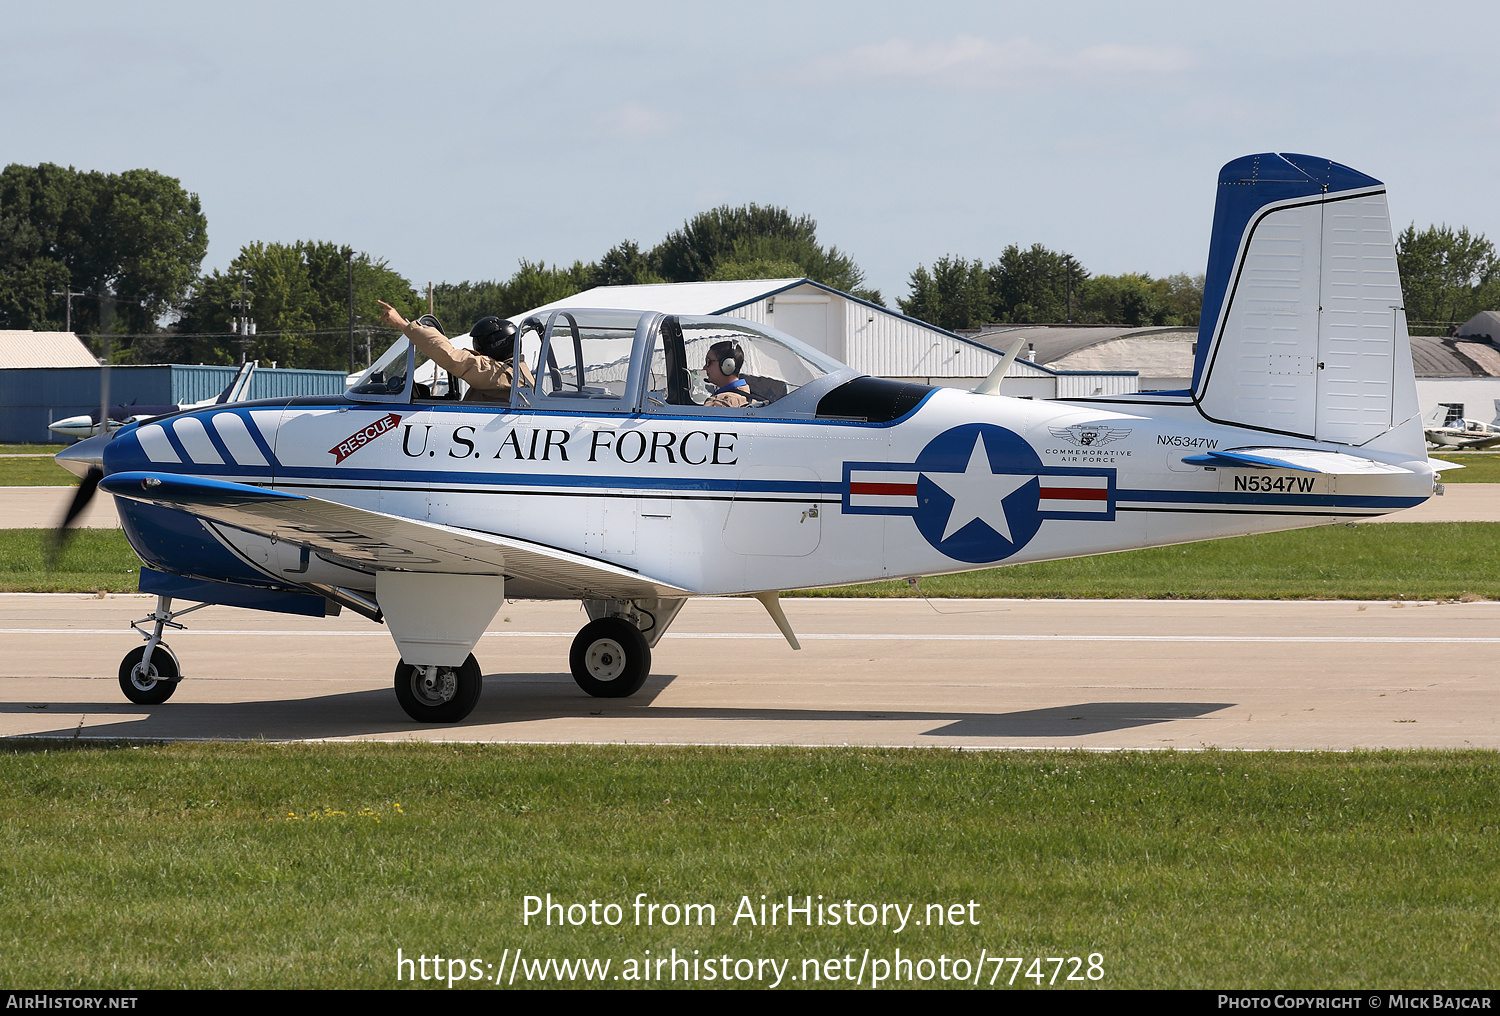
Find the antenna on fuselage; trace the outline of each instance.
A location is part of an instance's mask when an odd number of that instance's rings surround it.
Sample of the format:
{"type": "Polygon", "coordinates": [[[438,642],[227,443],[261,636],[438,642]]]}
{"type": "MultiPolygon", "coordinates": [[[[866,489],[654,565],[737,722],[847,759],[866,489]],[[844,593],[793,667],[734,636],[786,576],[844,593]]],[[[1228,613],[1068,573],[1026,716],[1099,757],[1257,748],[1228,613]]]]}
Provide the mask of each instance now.
{"type": "Polygon", "coordinates": [[[997,365],[983,381],[972,390],[974,394],[995,395],[1000,394],[1000,386],[1010,367],[1025,344],[1027,339],[1023,336],[1015,340],[997,365]]]}

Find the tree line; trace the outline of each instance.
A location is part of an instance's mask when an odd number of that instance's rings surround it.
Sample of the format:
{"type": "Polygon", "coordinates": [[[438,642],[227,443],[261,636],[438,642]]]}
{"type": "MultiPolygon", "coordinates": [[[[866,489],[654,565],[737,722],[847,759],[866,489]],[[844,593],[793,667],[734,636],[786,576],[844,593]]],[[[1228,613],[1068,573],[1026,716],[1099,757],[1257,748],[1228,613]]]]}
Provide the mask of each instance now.
{"type": "Polygon", "coordinates": [[[1473,234],[1466,228],[1433,225],[1419,232],[1412,223],[1396,237],[1397,258],[1407,319],[1413,333],[1446,334],[1467,321],[1480,311],[1500,309],[1500,262],[1493,243],[1482,234],[1473,234]]]}
{"type": "Polygon", "coordinates": [[[1025,249],[1011,243],[992,264],[946,255],[929,267],[920,266],[910,274],[910,297],[898,302],[903,313],[949,330],[976,329],[987,323],[1106,323],[1133,326],[1197,325],[1205,278],[1181,273],[1157,280],[1145,273],[1093,276],[1074,256],[1035,244],[1025,249]]]}
{"type": "MultiPolygon", "coordinates": [[[[428,296],[374,255],[327,241],[246,244],[226,269],[200,273],[207,246],[207,223],[198,198],[173,178],[145,169],[108,174],[46,165],[10,165],[0,172],[0,328],[63,329],[71,312],[71,328],[119,362],[237,363],[243,356],[295,367],[347,369],[351,302],[362,364],[364,340],[383,347],[391,334],[378,326],[377,299],[385,299],[410,319],[428,310],[428,296]],[[238,328],[243,320],[254,321],[253,335],[238,328]]],[[[486,314],[507,317],[596,286],[805,277],[884,306],[884,299],[849,255],[819,240],[814,219],[776,207],[751,204],[699,212],[648,249],[633,240],[620,241],[593,261],[562,266],[523,259],[509,278],[434,285],[432,309],[451,334],[461,332],[486,314]]],[[[1196,325],[1201,309],[1203,276],[1093,275],[1073,255],[1042,246],[1009,244],[993,262],[948,255],[910,273],[908,297],[897,301],[903,313],[949,330],[976,328],[986,323],[1108,323],[1135,326],[1196,325]]],[[[1419,233],[1412,224],[1396,240],[1409,320],[1434,327],[1460,322],[1500,300],[1496,251],[1484,235],[1437,225],[1419,233]]]]}

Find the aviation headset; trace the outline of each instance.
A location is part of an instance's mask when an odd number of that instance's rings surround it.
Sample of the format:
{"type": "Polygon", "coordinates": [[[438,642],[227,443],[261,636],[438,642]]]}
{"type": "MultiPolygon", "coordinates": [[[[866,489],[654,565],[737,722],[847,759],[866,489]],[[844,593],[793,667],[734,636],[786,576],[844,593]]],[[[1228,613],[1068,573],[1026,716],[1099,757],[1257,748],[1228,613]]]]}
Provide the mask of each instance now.
{"type": "Polygon", "coordinates": [[[470,331],[475,351],[494,360],[507,360],[511,358],[518,329],[512,322],[495,316],[489,316],[478,320],[470,331]]]}
{"type": "Polygon", "coordinates": [[[739,343],[728,340],[724,340],[713,344],[709,350],[709,356],[718,361],[720,371],[726,376],[731,377],[736,376],[744,364],[745,356],[742,348],[739,343]]]}

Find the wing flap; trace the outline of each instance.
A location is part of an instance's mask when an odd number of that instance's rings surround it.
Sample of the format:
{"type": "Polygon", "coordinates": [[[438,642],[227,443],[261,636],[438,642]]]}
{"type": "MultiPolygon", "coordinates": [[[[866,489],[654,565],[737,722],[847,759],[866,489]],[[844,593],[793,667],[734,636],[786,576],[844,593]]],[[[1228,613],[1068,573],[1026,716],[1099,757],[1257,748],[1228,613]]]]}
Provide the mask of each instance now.
{"type": "Polygon", "coordinates": [[[527,541],[385,514],[308,496],[290,494],[225,481],[173,474],[129,472],[109,475],[99,486],[116,496],[188,512],[216,522],[316,550],[322,554],[371,571],[394,570],[458,574],[499,575],[559,598],[587,597],[626,598],[681,597],[693,592],[609,563],[527,541]]]}

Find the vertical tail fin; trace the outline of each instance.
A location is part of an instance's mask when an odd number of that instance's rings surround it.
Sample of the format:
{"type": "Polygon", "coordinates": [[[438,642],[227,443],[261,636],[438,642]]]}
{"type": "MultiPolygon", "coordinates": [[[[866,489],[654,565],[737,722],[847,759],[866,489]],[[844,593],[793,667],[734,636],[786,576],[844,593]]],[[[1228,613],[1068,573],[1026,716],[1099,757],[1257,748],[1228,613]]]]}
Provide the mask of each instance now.
{"type": "Polygon", "coordinates": [[[1384,186],[1380,181],[1328,160],[1299,155],[1258,154],[1233,161],[1221,170],[1207,273],[1193,389],[1201,413],[1219,422],[1298,437],[1351,445],[1363,445],[1413,417],[1418,411],[1412,362],[1384,186]]]}

